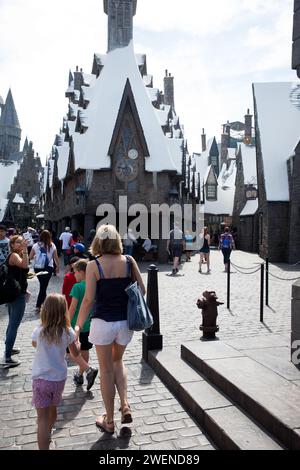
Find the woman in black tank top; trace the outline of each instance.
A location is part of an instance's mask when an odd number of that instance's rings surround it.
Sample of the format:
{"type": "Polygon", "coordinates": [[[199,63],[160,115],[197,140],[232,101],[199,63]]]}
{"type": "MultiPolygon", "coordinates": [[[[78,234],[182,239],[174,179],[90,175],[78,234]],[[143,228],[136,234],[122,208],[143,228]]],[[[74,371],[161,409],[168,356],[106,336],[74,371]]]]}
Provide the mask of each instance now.
{"type": "Polygon", "coordinates": [[[14,344],[17,336],[18,330],[25,312],[27,285],[27,276],[29,269],[29,265],[27,243],[21,236],[15,236],[10,239],[10,248],[11,252],[7,260],[8,271],[10,276],[14,278],[19,284],[21,288],[21,293],[14,301],[8,304],[9,321],[6,333],[5,350],[5,355],[3,365],[8,368],[15,367],[20,365],[20,361],[14,359],[12,356],[19,354],[20,350],[14,348],[14,344]]]}
{"type": "Polygon", "coordinates": [[[127,396],[127,373],[123,361],[123,355],[133,336],[133,332],[128,331],[127,320],[127,310],[128,298],[125,290],[133,281],[137,281],[144,295],[145,289],[139,268],[133,258],[122,256],[123,251],[121,237],[114,226],[101,226],[91,246],[91,252],[96,260],[89,263],[86,275],[86,293],[79,314],[75,330],[78,335],[89,313],[94,305],[89,339],[96,347],[101,377],[101,391],[106,411],[95,423],[102,431],[114,434],[114,400],[117,388],[121,404],[121,424],[132,423],[132,415],[127,396]]]}

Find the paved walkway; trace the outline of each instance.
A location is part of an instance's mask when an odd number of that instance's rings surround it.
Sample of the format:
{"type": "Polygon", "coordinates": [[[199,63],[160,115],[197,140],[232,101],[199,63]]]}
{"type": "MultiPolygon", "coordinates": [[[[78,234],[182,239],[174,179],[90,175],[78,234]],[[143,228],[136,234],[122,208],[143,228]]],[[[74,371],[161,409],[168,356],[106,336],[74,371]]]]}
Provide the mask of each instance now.
{"type": "MultiPolygon", "coordinates": [[[[134,423],[131,428],[120,428],[120,417],[117,412],[117,431],[114,437],[103,435],[95,429],[95,419],[103,410],[100,392],[98,384],[87,394],[84,389],[76,389],[71,381],[74,368],[70,367],[63,403],[59,410],[58,420],[52,446],[57,449],[84,449],[109,450],[113,449],[148,450],[195,449],[204,450],[213,448],[208,439],[148,366],[141,361],[142,340],[140,333],[136,335],[126,354],[126,363],[129,374],[129,398],[134,414],[134,423]]],[[[161,331],[164,336],[164,344],[179,347],[182,342],[199,338],[200,311],[196,308],[196,301],[205,289],[216,290],[218,296],[221,301],[226,301],[226,276],[223,272],[221,256],[218,252],[212,252],[212,275],[198,274],[198,257],[193,258],[192,263],[185,264],[179,275],[175,278],[169,277],[171,266],[160,266],[159,281],[160,297],[161,331]]],[[[36,413],[31,404],[31,366],[34,352],[31,346],[30,334],[39,321],[34,314],[34,302],[37,291],[37,280],[32,280],[29,287],[33,294],[18,335],[16,346],[22,349],[21,359],[23,365],[9,371],[0,370],[0,449],[37,449],[36,434],[36,413]]],[[[291,281],[280,281],[274,278],[270,280],[270,308],[266,308],[264,325],[259,323],[259,290],[260,286],[259,273],[247,276],[235,272],[232,276],[232,296],[230,313],[225,306],[219,308],[220,339],[230,339],[275,334],[285,335],[288,343],[290,324],[291,281]]],[[[256,267],[261,260],[256,255],[234,252],[232,260],[236,265],[246,267],[256,267]]],[[[277,276],[287,278],[300,277],[300,267],[271,266],[270,271],[277,276]]],[[[3,337],[7,322],[6,309],[2,306],[0,310],[0,326],[3,337]]],[[[48,292],[60,291],[61,278],[53,278],[48,292]]],[[[92,364],[97,365],[95,353],[92,353],[92,364]]],[[[147,266],[143,266],[145,279],[147,266]]],[[[3,354],[3,342],[0,353],[3,354]]]]}

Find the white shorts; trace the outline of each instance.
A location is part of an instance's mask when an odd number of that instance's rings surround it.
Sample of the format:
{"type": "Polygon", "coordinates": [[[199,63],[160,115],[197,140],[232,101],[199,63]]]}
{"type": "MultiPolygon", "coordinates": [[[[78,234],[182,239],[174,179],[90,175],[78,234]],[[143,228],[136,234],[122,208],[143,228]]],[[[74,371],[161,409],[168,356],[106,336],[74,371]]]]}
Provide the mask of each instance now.
{"type": "Polygon", "coordinates": [[[134,333],[128,329],[127,321],[114,322],[110,323],[104,321],[100,319],[93,319],[91,323],[89,338],[89,341],[96,346],[107,346],[116,343],[121,346],[127,346],[131,341],[133,337],[134,333]]]}

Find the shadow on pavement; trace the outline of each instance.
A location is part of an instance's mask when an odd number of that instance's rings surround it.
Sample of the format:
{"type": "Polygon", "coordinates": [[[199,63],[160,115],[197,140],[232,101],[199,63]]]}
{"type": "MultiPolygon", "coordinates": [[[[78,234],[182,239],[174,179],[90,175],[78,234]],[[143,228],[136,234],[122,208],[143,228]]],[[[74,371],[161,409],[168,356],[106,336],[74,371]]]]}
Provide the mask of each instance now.
{"type": "Polygon", "coordinates": [[[132,436],[132,432],[130,428],[126,427],[121,428],[118,436],[117,437],[104,433],[97,442],[93,444],[90,450],[102,451],[103,450],[125,450],[129,448],[130,441],[132,436]]]}

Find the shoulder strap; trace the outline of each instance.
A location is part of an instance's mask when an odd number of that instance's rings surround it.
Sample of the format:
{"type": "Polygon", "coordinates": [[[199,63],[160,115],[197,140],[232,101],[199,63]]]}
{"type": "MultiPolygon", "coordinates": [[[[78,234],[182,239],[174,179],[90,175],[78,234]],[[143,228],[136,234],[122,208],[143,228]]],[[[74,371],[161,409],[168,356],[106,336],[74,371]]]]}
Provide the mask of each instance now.
{"type": "Polygon", "coordinates": [[[95,260],[99,271],[100,277],[101,279],[105,279],[105,276],[101,265],[98,260],[97,258],[96,260],[95,260]]]}
{"type": "Polygon", "coordinates": [[[132,262],[129,256],[127,255],[125,255],[126,259],[127,273],[127,277],[133,278],[132,262]]]}

